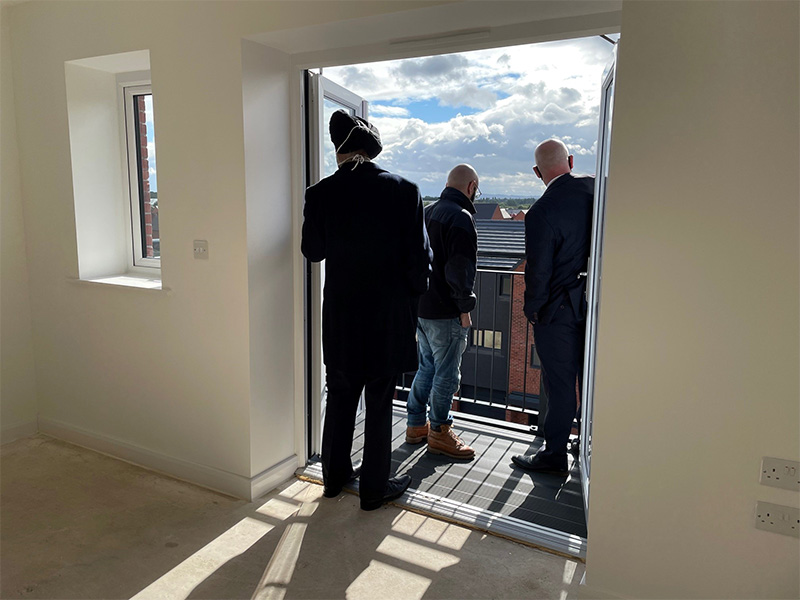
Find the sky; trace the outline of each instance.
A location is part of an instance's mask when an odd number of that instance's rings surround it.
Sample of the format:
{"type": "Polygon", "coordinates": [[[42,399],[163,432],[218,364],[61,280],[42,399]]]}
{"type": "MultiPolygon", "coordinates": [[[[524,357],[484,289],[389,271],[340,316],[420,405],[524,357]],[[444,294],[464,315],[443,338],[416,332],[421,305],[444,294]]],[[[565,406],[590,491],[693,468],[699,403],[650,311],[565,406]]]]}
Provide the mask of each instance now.
{"type": "Polygon", "coordinates": [[[539,197],[545,187],[532,171],[534,147],[551,136],[563,140],[575,156],[575,174],[594,174],[601,79],[605,68],[611,59],[613,47],[608,41],[594,37],[445,55],[327,68],[323,69],[323,76],[370,101],[369,119],[380,131],[384,148],[374,162],[419,184],[423,196],[438,196],[444,187],[448,170],[465,161],[477,169],[483,196],[539,197]]]}
{"type": "Polygon", "coordinates": [[[149,182],[151,191],[157,192],[157,178],[156,159],[155,132],[153,120],[153,107],[152,94],[145,95],[145,122],[147,129],[147,143],[149,171],[149,182]]]}
{"type": "Polygon", "coordinates": [[[144,98],[144,112],[145,124],[147,127],[147,158],[150,174],[148,181],[150,184],[150,191],[158,193],[158,175],[156,171],[156,131],[153,122],[153,94],[146,94],[144,98]]]}

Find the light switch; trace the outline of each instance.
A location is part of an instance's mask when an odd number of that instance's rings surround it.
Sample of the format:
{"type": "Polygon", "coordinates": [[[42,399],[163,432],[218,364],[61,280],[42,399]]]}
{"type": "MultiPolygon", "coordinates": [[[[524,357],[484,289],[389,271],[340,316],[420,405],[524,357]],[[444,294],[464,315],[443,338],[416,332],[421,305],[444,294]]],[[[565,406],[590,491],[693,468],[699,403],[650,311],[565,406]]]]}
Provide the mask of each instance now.
{"type": "Polygon", "coordinates": [[[195,259],[208,259],[209,250],[208,249],[208,240],[194,240],[193,252],[195,259]]]}

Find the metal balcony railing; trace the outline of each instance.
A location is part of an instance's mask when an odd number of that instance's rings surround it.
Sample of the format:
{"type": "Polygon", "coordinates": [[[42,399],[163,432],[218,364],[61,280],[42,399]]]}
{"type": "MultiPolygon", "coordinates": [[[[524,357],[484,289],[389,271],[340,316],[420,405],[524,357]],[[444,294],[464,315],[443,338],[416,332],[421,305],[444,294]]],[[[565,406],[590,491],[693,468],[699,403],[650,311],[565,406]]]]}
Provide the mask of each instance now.
{"type": "MultiPolygon", "coordinates": [[[[453,410],[484,418],[523,425],[537,425],[537,418],[544,393],[541,383],[541,369],[534,343],[533,331],[522,310],[524,299],[524,258],[518,253],[491,252],[479,254],[479,266],[475,287],[478,303],[471,314],[473,323],[469,336],[467,348],[462,358],[461,385],[454,399],[453,410]],[[484,265],[495,265],[501,268],[492,268],[484,265]]],[[[399,380],[397,400],[405,400],[415,373],[406,373],[399,380]]]]}

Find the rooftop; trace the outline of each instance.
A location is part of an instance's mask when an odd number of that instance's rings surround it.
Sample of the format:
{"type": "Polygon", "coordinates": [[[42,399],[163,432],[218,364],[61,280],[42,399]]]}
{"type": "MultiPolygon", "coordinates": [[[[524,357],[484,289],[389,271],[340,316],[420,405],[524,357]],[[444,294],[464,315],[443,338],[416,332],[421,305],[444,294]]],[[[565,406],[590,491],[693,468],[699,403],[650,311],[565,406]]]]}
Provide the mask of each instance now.
{"type": "Polygon", "coordinates": [[[524,221],[502,220],[491,220],[475,219],[478,236],[478,267],[486,269],[513,270],[525,259],[525,230],[524,221]]]}

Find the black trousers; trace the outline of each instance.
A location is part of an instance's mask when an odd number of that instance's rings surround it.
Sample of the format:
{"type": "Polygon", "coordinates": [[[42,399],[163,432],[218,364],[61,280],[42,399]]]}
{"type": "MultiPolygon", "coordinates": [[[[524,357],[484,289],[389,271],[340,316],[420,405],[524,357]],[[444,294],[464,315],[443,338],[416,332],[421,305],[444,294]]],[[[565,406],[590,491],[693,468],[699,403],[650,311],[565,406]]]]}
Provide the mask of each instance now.
{"type": "Polygon", "coordinates": [[[351,455],[356,413],[361,392],[365,391],[366,414],[365,419],[365,435],[359,493],[362,500],[373,501],[382,499],[390,473],[391,453],[392,400],[396,383],[396,376],[382,377],[376,379],[328,368],[326,378],[328,391],[322,443],[322,463],[324,483],[330,487],[338,487],[347,482],[352,474],[351,455]]]}
{"type": "Polygon", "coordinates": [[[534,337],[537,351],[541,361],[543,376],[542,381],[548,398],[547,411],[543,422],[545,442],[544,456],[553,458],[559,461],[566,460],[567,445],[573,421],[577,413],[577,405],[576,382],[582,383],[585,339],[585,321],[573,321],[571,311],[568,306],[563,312],[559,311],[553,321],[547,324],[534,324],[534,337]]]}

